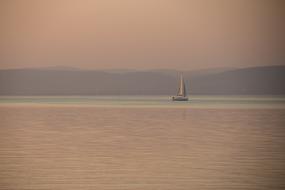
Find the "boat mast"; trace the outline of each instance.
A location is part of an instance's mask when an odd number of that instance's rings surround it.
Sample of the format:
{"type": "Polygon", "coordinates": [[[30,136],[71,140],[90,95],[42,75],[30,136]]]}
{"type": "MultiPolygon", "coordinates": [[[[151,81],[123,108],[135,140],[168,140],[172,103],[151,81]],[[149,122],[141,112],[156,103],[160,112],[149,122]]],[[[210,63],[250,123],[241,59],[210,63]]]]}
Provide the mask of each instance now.
{"type": "Polygon", "coordinates": [[[186,89],[185,82],[182,76],[183,88],[183,96],[186,97],[186,89]]]}
{"type": "Polygon", "coordinates": [[[182,73],[180,76],[180,83],[179,87],[178,96],[182,96],[186,97],[186,89],[185,84],[182,73]]]}

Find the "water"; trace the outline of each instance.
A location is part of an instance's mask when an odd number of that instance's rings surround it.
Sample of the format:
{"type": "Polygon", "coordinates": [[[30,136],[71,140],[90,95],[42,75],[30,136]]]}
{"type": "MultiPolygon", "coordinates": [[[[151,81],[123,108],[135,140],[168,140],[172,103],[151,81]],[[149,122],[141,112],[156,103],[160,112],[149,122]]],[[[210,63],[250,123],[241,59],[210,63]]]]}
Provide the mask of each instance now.
{"type": "Polygon", "coordinates": [[[51,96],[41,97],[43,96],[33,97],[18,96],[6,97],[0,96],[0,105],[28,105],[39,106],[43,105],[56,106],[56,105],[63,106],[81,106],[104,107],[144,107],[185,108],[244,108],[248,109],[255,108],[262,108],[285,109],[285,96],[191,96],[190,101],[186,102],[170,101],[170,97],[164,96],[66,96],[68,97],[60,96],[51,96]]]}
{"type": "Polygon", "coordinates": [[[89,189],[148,190],[187,190],[191,189],[204,190],[246,190],[285,189],[285,99],[281,97],[205,97],[196,96],[189,102],[172,102],[165,97],[0,97],[0,189],[14,190],[40,190],[44,189],[67,190],[89,189]]]}

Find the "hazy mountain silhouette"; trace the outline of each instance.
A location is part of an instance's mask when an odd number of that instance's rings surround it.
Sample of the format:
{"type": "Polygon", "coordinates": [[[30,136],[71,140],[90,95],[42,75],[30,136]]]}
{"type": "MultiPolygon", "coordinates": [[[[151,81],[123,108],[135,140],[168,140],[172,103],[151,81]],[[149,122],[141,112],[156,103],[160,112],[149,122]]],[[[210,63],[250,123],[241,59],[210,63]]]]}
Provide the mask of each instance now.
{"type": "Polygon", "coordinates": [[[256,94],[263,95],[285,95],[285,66],[267,66],[265,67],[255,67],[239,69],[231,70],[207,75],[203,75],[192,77],[188,75],[187,78],[191,85],[191,89],[194,94],[235,94],[252,95],[256,94]]]}
{"type": "MultiPolygon", "coordinates": [[[[101,71],[91,71],[69,68],[58,68],[37,69],[20,69],[0,70],[0,95],[160,95],[158,94],[171,95],[176,94],[178,80],[177,76],[180,71],[170,70],[169,69],[163,70],[133,71],[129,70],[101,71]]],[[[265,67],[255,67],[239,69],[224,68],[216,69],[209,69],[197,71],[184,71],[184,76],[189,94],[225,94],[241,94],[248,95],[252,94],[269,95],[285,95],[285,66],[267,66],[265,67]]]]}

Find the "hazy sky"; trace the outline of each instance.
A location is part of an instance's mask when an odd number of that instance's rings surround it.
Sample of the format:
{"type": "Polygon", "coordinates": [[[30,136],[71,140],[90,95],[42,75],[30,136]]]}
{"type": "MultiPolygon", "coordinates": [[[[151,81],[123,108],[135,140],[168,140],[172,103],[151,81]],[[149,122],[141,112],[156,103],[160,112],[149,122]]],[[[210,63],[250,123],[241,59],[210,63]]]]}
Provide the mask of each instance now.
{"type": "Polygon", "coordinates": [[[234,67],[285,64],[284,52],[285,46],[284,39],[285,1],[281,0],[0,0],[0,69],[6,68],[56,66],[68,66],[95,69],[126,68],[144,69],[161,68],[192,69],[215,67],[234,67]]]}

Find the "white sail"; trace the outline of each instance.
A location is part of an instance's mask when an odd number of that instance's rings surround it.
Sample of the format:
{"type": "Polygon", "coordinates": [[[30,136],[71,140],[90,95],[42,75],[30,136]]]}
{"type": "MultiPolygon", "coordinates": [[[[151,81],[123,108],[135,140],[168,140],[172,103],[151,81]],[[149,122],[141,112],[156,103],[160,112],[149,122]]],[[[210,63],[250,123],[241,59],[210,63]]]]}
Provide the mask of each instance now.
{"type": "Polygon", "coordinates": [[[188,99],[186,91],[185,83],[182,75],[180,75],[180,82],[178,91],[177,96],[172,96],[172,100],[175,101],[188,101],[188,99]]]}
{"type": "Polygon", "coordinates": [[[180,77],[180,83],[178,93],[177,95],[180,96],[186,97],[186,89],[184,80],[182,74],[180,77]]]}

